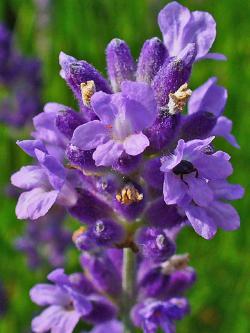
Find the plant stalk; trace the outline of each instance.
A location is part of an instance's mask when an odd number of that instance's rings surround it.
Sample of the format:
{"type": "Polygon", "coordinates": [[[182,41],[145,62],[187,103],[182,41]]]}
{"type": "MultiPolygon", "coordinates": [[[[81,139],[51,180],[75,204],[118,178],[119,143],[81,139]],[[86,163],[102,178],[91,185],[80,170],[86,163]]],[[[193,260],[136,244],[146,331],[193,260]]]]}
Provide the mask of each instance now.
{"type": "Polygon", "coordinates": [[[134,331],[134,327],[131,321],[130,316],[130,312],[132,307],[134,303],[135,293],[135,255],[133,251],[129,248],[124,248],[123,253],[123,260],[122,283],[123,294],[122,303],[122,312],[124,328],[124,333],[133,333],[134,331]]]}

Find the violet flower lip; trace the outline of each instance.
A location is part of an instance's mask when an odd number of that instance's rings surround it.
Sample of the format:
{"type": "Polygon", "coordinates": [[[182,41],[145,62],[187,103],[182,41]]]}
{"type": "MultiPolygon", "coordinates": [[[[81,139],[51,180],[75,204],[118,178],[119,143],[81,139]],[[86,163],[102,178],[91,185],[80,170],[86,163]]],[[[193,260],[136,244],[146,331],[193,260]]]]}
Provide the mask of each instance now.
{"type": "MultiPolygon", "coordinates": [[[[184,228],[192,228],[193,232],[205,239],[214,238],[219,228],[229,232],[240,227],[240,219],[236,210],[229,202],[239,199],[245,194],[243,188],[228,181],[233,172],[230,156],[225,152],[215,149],[214,141],[217,136],[223,137],[237,148],[237,141],[231,133],[233,123],[223,115],[227,98],[227,90],[218,84],[215,77],[210,78],[201,87],[190,90],[189,81],[198,61],[205,59],[225,60],[224,55],[209,52],[216,37],[216,23],[209,13],[197,11],[193,12],[176,2],[171,2],[162,9],[157,19],[163,36],[163,41],[155,37],[144,42],[137,64],[125,41],[115,38],[108,45],[106,50],[107,68],[107,79],[90,64],[61,52],[59,59],[61,69],[60,74],[74,94],[79,106],[79,112],[61,104],[53,103],[46,104],[43,112],[34,117],[33,139],[17,142],[23,151],[34,159],[34,165],[25,166],[11,176],[12,183],[24,191],[19,197],[16,210],[18,218],[31,220],[53,218],[53,209],[60,209],[78,220],[80,228],[75,231],[72,240],[79,252],[82,271],[67,275],[62,268],[54,270],[48,277],[51,283],[38,284],[31,289],[30,295],[33,302],[45,308],[32,322],[32,331],[39,333],[72,333],[78,323],[82,321],[92,325],[91,333],[131,333],[138,329],[146,333],[155,333],[160,329],[166,333],[175,333],[176,322],[181,320],[191,311],[185,293],[196,282],[196,272],[189,264],[189,254],[178,254],[176,239],[184,228]]],[[[56,228],[59,237],[62,230],[56,228]]]]}

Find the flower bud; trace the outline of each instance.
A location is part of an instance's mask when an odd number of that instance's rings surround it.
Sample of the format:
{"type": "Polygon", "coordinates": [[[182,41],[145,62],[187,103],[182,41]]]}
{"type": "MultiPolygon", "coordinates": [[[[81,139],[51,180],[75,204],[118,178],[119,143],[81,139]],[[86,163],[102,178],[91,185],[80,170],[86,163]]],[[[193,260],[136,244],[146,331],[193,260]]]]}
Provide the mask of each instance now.
{"type": "Polygon", "coordinates": [[[84,253],[81,257],[81,262],[83,269],[87,271],[90,278],[96,289],[109,294],[114,295],[118,295],[121,291],[121,280],[119,274],[111,261],[104,253],[101,255],[93,255],[88,253],[84,253]]]}
{"type": "Polygon", "coordinates": [[[145,82],[150,84],[154,77],[157,73],[164,62],[167,56],[167,51],[163,43],[158,38],[154,37],[154,38],[147,40],[146,41],[143,46],[140,55],[138,62],[137,68],[136,79],[139,82],[145,82]]]}
{"type": "Polygon", "coordinates": [[[168,297],[173,297],[182,294],[194,284],[196,280],[196,274],[194,270],[190,267],[185,268],[187,269],[182,270],[178,270],[171,274],[169,280],[167,288],[167,291],[168,297]]]}
{"type": "Polygon", "coordinates": [[[117,171],[125,175],[129,175],[129,174],[134,172],[138,167],[140,163],[142,160],[142,156],[140,155],[133,156],[123,153],[119,159],[113,164],[112,168],[117,171]]]}
{"type": "Polygon", "coordinates": [[[109,87],[108,83],[100,73],[91,65],[87,62],[82,60],[70,64],[69,73],[70,71],[70,76],[74,83],[74,90],[75,88],[80,95],[81,93],[81,83],[84,83],[90,81],[94,81],[96,91],[102,91],[107,93],[111,93],[110,87],[109,87]]]}
{"type": "Polygon", "coordinates": [[[182,124],[180,137],[186,141],[192,140],[195,139],[201,139],[205,138],[210,135],[210,133],[214,127],[216,123],[217,119],[212,113],[202,111],[198,111],[198,112],[192,114],[185,117],[182,124]]]}
{"type": "Polygon", "coordinates": [[[163,65],[155,77],[152,83],[152,86],[154,90],[156,99],[159,107],[167,108],[169,100],[169,94],[177,91],[180,86],[187,82],[191,73],[191,67],[196,55],[196,49],[194,44],[188,44],[178,57],[168,58],[163,65]]]}
{"type": "Polygon", "coordinates": [[[98,220],[103,218],[107,218],[112,215],[112,211],[110,207],[103,201],[99,199],[99,198],[89,191],[87,190],[79,190],[78,193],[78,200],[74,206],[69,208],[69,213],[74,217],[87,224],[93,224],[98,220]]]}
{"type": "Polygon", "coordinates": [[[149,128],[145,130],[145,132],[150,141],[150,148],[154,151],[158,151],[169,145],[175,138],[177,134],[177,131],[179,127],[180,119],[180,114],[177,114],[172,116],[166,115],[168,116],[159,117],[154,124],[154,125],[149,128]]]}
{"type": "Polygon", "coordinates": [[[74,93],[77,99],[81,102],[82,97],[81,86],[82,83],[87,83],[87,81],[94,81],[96,91],[102,90],[107,93],[112,93],[108,83],[98,71],[91,65],[85,61],[80,61],[62,52],[61,51],[59,58],[59,62],[62,68],[60,74],[66,81],[74,93]]]}
{"type": "Polygon", "coordinates": [[[87,172],[89,171],[92,172],[98,171],[94,161],[92,157],[93,153],[93,150],[85,151],[79,148],[72,144],[69,144],[66,149],[65,153],[68,160],[69,160],[70,164],[73,168],[78,168],[87,172]]]}
{"type": "Polygon", "coordinates": [[[82,249],[88,249],[95,246],[108,247],[114,247],[116,243],[118,243],[122,241],[124,237],[124,231],[121,225],[111,220],[104,219],[102,220],[97,220],[94,224],[90,226],[88,230],[81,235],[81,245],[78,238],[78,245],[80,245],[82,249]]]}
{"type": "Polygon", "coordinates": [[[145,161],[142,176],[149,186],[160,191],[162,191],[162,188],[164,180],[164,174],[160,171],[161,163],[160,158],[156,158],[148,161],[145,161]]]}
{"type": "Polygon", "coordinates": [[[176,205],[168,205],[164,202],[163,198],[159,198],[159,199],[154,200],[149,207],[146,212],[146,216],[151,226],[164,228],[168,229],[172,228],[176,226],[180,226],[184,219],[184,217],[179,214],[178,210],[176,205]]]}
{"type": "Polygon", "coordinates": [[[75,129],[79,126],[83,124],[83,119],[80,114],[68,108],[58,113],[55,120],[56,126],[60,132],[64,135],[70,140],[72,136],[75,129]]]}
{"type": "Polygon", "coordinates": [[[139,231],[136,242],[143,256],[155,262],[159,262],[167,260],[170,257],[175,253],[175,245],[173,241],[169,238],[167,236],[163,230],[159,228],[148,227],[139,231]]]}
{"type": "Polygon", "coordinates": [[[129,48],[125,41],[115,38],[108,45],[106,51],[107,65],[108,75],[114,92],[120,91],[120,86],[123,81],[128,80],[134,81],[135,75],[135,64],[133,59],[129,48]]]}

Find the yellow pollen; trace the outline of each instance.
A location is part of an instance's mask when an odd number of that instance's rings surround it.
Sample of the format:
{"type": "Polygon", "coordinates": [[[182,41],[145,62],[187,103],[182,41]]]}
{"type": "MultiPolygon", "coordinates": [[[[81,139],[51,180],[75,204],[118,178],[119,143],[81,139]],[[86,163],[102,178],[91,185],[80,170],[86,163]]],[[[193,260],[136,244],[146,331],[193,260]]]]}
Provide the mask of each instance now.
{"type": "Polygon", "coordinates": [[[139,193],[139,191],[131,184],[129,184],[127,185],[121,189],[121,191],[116,194],[116,199],[123,204],[128,205],[132,204],[133,203],[141,201],[143,198],[143,193],[139,193]]]}
{"type": "Polygon", "coordinates": [[[90,106],[90,100],[93,95],[96,91],[95,84],[93,80],[92,80],[85,82],[80,85],[82,97],[83,104],[88,107],[90,106]]]}
{"type": "Polygon", "coordinates": [[[186,83],[185,83],[174,93],[170,93],[169,96],[169,104],[168,102],[169,113],[173,115],[174,114],[182,112],[188,100],[192,93],[192,91],[188,88],[188,84],[186,83]]]}
{"type": "Polygon", "coordinates": [[[74,232],[72,236],[72,237],[73,242],[75,242],[77,238],[83,234],[86,230],[86,228],[82,226],[74,232]]]}

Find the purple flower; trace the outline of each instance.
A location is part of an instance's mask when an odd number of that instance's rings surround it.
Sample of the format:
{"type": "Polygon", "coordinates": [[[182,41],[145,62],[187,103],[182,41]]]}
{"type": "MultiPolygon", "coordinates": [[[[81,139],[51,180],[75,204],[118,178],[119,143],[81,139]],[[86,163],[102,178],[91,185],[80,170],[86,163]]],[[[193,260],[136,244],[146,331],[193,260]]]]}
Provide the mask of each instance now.
{"type": "Polygon", "coordinates": [[[48,279],[54,282],[56,285],[48,284],[39,284],[32,288],[30,292],[30,296],[33,302],[34,302],[40,306],[48,306],[41,314],[33,319],[32,324],[32,330],[35,332],[44,333],[48,331],[58,331],[58,333],[71,333],[74,329],[81,317],[90,313],[92,309],[92,304],[87,298],[87,297],[74,290],[72,285],[62,269],[59,269],[49,274],[48,279]]]}
{"type": "Polygon", "coordinates": [[[232,127],[232,121],[222,115],[224,110],[227,99],[227,91],[224,87],[216,85],[218,78],[212,77],[201,86],[193,91],[188,103],[188,114],[192,115],[199,112],[206,112],[211,114],[215,117],[216,121],[212,130],[209,134],[210,135],[220,136],[225,138],[229,143],[238,148],[240,148],[235,138],[231,133],[232,127]]]}
{"type": "Polygon", "coordinates": [[[137,276],[137,282],[139,287],[140,293],[140,298],[152,297],[155,298],[167,298],[179,296],[182,296],[186,290],[190,288],[194,283],[196,279],[196,275],[194,270],[192,267],[188,267],[188,255],[173,255],[169,260],[159,263],[149,263],[147,259],[144,259],[140,264],[137,276]]]}
{"type": "Polygon", "coordinates": [[[187,217],[190,223],[196,232],[200,235],[206,239],[210,239],[216,234],[217,228],[221,228],[226,231],[231,231],[239,228],[240,224],[240,218],[235,208],[230,204],[225,202],[225,200],[236,200],[241,198],[244,194],[243,188],[239,185],[233,185],[224,180],[218,181],[210,181],[209,186],[213,192],[214,199],[207,207],[202,207],[191,202],[187,205],[183,207],[187,217]]]}
{"type": "MultiPolygon", "coordinates": [[[[232,168],[229,155],[221,151],[213,153],[207,153],[207,148],[211,143],[214,138],[209,138],[205,140],[193,140],[186,143],[180,139],[177,146],[173,154],[162,158],[162,162],[161,171],[164,172],[164,184],[163,189],[164,195],[164,199],[167,204],[176,204],[183,208],[187,216],[189,221],[197,233],[203,237],[208,239],[213,237],[218,226],[226,230],[233,230],[239,227],[239,219],[238,215],[233,207],[225,203],[218,201],[224,198],[221,193],[217,193],[216,188],[217,184],[227,184],[226,178],[232,174],[232,168]],[[226,213],[227,219],[223,219],[226,213]]],[[[227,196],[227,191],[232,192],[229,184],[225,190],[227,196]]],[[[238,198],[242,196],[242,188],[236,196],[238,198]]]]}
{"type": "Polygon", "coordinates": [[[97,220],[94,224],[89,227],[87,231],[80,232],[80,233],[76,232],[77,237],[74,237],[74,241],[77,247],[81,250],[88,250],[97,247],[113,247],[117,244],[121,242],[124,238],[125,232],[122,226],[111,220],[104,219],[100,220],[97,220]]]}
{"type": "Polygon", "coordinates": [[[175,253],[175,244],[167,235],[162,229],[158,228],[147,227],[140,230],[137,236],[136,243],[141,251],[144,257],[148,259],[148,260],[152,260],[156,262],[161,262],[167,259],[175,253]]]}
{"type": "Polygon", "coordinates": [[[12,184],[27,191],[20,195],[16,208],[16,214],[19,219],[28,219],[35,220],[45,215],[55,203],[56,203],[66,206],[73,206],[77,200],[77,194],[70,184],[66,179],[66,172],[64,168],[58,160],[47,152],[41,141],[37,140],[27,140],[25,141],[21,141],[17,144],[26,152],[37,159],[38,165],[22,167],[19,171],[12,175],[11,180],[12,184]]]}
{"type": "Polygon", "coordinates": [[[232,167],[228,155],[222,152],[218,152],[213,154],[206,154],[205,149],[212,141],[214,137],[203,140],[193,140],[186,143],[180,139],[174,153],[162,158],[162,162],[161,171],[164,172],[164,185],[163,189],[164,195],[164,199],[167,204],[180,204],[183,200],[188,201],[193,200],[197,205],[206,206],[210,204],[213,199],[213,194],[208,184],[207,180],[213,180],[224,179],[232,174],[232,167]]]}
{"type": "Polygon", "coordinates": [[[115,307],[103,297],[96,294],[83,293],[84,288],[79,285],[79,278],[75,275],[69,276],[65,275],[63,269],[57,269],[48,275],[48,279],[55,284],[39,284],[31,289],[30,294],[31,300],[40,306],[48,306],[41,314],[33,319],[32,324],[32,330],[35,332],[41,333],[49,331],[61,333],[72,333],[79,320],[83,317],[85,320],[96,323],[112,319],[115,314],[115,307]],[[103,310],[103,313],[98,314],[98,310],[103,310]],[[106,318],[104,318],[104,314],[106,314],[106,318]],[[96,318],[92,318],[95,314],[96,318]]]}
{"type": "Polygon", "coordinates": [[[109,166],[115,163],[124,151],[129,155],[135,156],[141,154],[149,145],[149,139],[141,132],[146,128],[152,125],[156,118],[156,114],[157,110],[153,92],[149,85],[142,83],[135,83],[127,81],[121,84],[122,92],[111,95],[101,92],[96,93],[91,100],[92,107],[100,120],[95,120],[79,126],[75,131],[71,140],[72,144],[84,150],[89,150],[94,149],[93,158],[97,166],[103,165],[109,166]]]}
{"type": "Polygon", "coordinates": [[[83,253],[81,257],[81,264],[84,270],[90,278],[96,289],[102,292],[109,294],[113,296],[120,297],[121,295],[121,278],[119,273],[113,263],[110,257],[103,251],[99,254],[95,254],[83,253]]]}
{"type": "Polygon", "coordinates": [[[191,12],[185,7],[174,1],[165,6],[160,12],[158,18],[158,22],[163,35],[164,43],[170,56],[176,56],[185,48],[188,43],[195,43],[197,46],[197,53],[196,60],[199,60],[203,58],[207,58],[219,60],[226,60],[223,55],[215,53],[208,53],[216,37],[216,23],[211,15],[207,12],[197,11],[191,12]]]}
{"type": "Polygon", "coordinates": [[[156,333],[159,327],[166,333],[175,333],[175,326],[174,321],[182,319],[189,311],[189,306],[187,300],[184,298],[172,298],[166,301],[146,300],[145,302],[134,307],[133,312],[133,318],[136,325],[143,329],[144,333],[156,333]]]}

